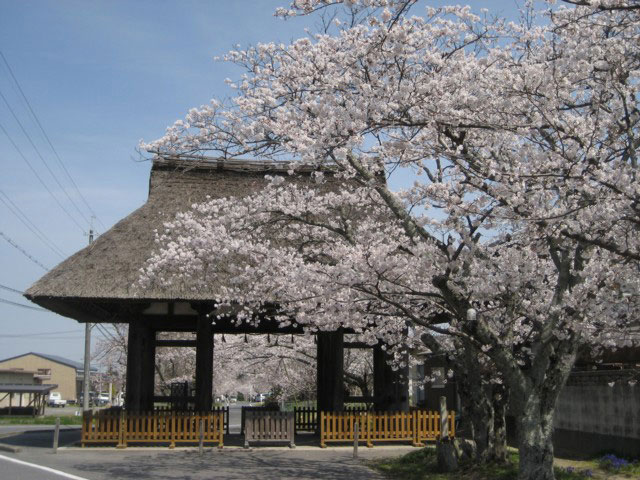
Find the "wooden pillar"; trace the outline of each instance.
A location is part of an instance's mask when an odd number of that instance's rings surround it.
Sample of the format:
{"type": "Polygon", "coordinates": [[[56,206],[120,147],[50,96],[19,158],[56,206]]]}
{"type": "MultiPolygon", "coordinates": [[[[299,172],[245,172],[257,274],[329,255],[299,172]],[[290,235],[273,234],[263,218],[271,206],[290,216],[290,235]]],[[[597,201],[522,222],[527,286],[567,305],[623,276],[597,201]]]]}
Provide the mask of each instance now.
{"type": "Polygon", "coordinates": [[[212,387],[213,365],[213,333],[212,322],[204,313],[200,313],[197,321],[196,344],[196,380],[195,385],[196,389],[195,396],[195,407],[196,411],[210,411],[212,407],[212,387]]]}
{"type": "Polygon", "coordinates": [[[391,366],[388,362],[389,356],[385,350],[383,350],[382,345],[376,345],[373,350],[374,398],[374,407],[376,411],[407,411],[409,406],[408,397],[408,367],[393,370],[391,366]]]}
{"type": "Polygon", "coordinates": [[[142,347],[142,383],[143,381],[141,400],[143,410],[153,410],[154,406],[155,374],[155,346],[156,332],[152,329],[148,327],[144,331],[144,339],[142,347]]]}
{"type": "Polygon", "coordinates": [[[334,332],[319,332],[317,335],[317,406],[319,411],[341,411],[344,407],[344,385],[343,378],[344,374],[343,369],[344,358],[343,351],[343,332],[341,330],[334,332]]]}
{"type": "Polygon", "coordinates": [[[129,323],[128,338],[126,391],[125,408],[130,411],[144,411],[153,409],[153,398],[155,367],[155,332],[143,320],[134,320],[129,323]]]}

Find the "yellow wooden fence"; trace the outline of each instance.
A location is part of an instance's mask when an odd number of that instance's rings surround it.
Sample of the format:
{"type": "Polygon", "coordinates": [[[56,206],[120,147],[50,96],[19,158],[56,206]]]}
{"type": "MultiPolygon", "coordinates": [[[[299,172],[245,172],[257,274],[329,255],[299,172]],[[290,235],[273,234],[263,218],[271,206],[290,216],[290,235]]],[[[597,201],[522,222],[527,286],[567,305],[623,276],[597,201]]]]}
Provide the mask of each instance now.
{"type": "MultiPolygon", "coordinates": [[[[421,446],[426,441],[440,439],[440,416],[439,412],[415,410],[411,412],[372,412],[360,413],[338,412],[320,412],[320,423],[321,447],[325,448],[327,442],[354,442],[355,425],[358,424],[359,436],[358,440],[366,443],[367,447],[373,447],[373,442],[400,441],[409,441],[415,446],[421,446]]],[[[455,436],[455,412],[451,411],[448,415],[448,433],[451,438],[455,436]]]]}
{"type": "Polygon", "coordinates": [[[116,443],[119,448],[125,448],[130,443],[168,443],[171,449],[178,443],[198,443],[200,438],[200,426],[202,421],[202,429],[203,443],[217,443],[219,448],[223,447],[224,425],[224,412],[164,412],[160,411],[150,412],[128,412],[124,411],[98,412],[87,411],[83,416],[82,435],[81,444],[116,443]]]}

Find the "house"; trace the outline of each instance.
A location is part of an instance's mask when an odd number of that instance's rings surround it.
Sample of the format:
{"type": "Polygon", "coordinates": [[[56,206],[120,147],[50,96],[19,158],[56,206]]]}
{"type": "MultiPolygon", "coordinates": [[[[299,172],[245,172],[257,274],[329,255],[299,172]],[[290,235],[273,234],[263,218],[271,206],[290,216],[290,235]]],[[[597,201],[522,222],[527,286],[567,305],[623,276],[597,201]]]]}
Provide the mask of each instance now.
{"type": "Polygon", "coordinates": [[[0,369],[0,415],[31,414],[29,415],[43,414],[47,396],[53,390],[57,388],[57,384],[43,384],[41,381],[49,376],[39,374],[39,372],[20,369],[0,369]]]}
{"type": "MultiPolygon", "coordinates": [[[[0,369],[7,370],[30,372],[30,375],[39,379],[41,383],[44,381],[49,384],[56,384],[58,387],[55,391],[59,392],[64,400],[71,401],[76,401],[82,390],[84,374],[84,367],[82,363],[78,362],[54,355],[30,352],[21,355],[0,360],[0,369]]],[[[97,371],[93,366],[90,371],[97,371]]]]}

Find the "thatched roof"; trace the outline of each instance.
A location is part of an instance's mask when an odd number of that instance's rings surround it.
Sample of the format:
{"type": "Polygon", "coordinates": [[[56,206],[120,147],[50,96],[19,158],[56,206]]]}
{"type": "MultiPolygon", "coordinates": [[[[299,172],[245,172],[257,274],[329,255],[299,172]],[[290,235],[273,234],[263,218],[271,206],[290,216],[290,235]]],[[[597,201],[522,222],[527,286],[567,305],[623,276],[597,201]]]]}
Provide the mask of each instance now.
{"type": "Polygon", "coordinates": [[[260,190],[266,185],[265,175],[270,174],[287,175],[287,180],[303,184],[316,185],[310,174],[312,167],[302,168],[302,175],[288,176],[286,164],[236,160],[187,160],[160,158],[154,160],[151,171],[148,199],[146,203],[100,236],[89,246],[74,254],[51,270],[27,290],[26,297],[38,304],[64,315],[81,320],[81,316],[71,307],[80,303],[99,305],[106,302],[135,300],[215,300],[215,284],[205,298],[184,284],[168,289],[157,287],[142,292],[132,287],[140,276],[140,271],[156,246],[155,241],[155,229],[162,230],[164,223],[173,219],[177,212],[186,211],[195,203],[205,201],[208,195],[212,198],[233,197],[242,197],[260,190]]]}

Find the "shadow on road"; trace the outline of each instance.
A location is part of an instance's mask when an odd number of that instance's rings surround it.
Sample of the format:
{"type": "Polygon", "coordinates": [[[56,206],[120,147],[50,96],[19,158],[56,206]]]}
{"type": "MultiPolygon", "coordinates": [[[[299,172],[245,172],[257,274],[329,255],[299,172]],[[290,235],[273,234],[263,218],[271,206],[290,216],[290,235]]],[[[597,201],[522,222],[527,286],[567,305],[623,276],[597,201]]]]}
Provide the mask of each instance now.
{"type": "MultiPolygon", "coordinates": [[[[52,448],[53,442],[53,429],[45,432],[28,432],[3,438],[0,441],[2,443],[18,447],[33,448],[52,448]]],[[[59,437],[59,446],[68,446],[80,442],[81,436],[80,428],[75,430],[61,430],[59,437]]]]}
{"type": "Polygon", "coordinates": [[[331,455],[326,452],[297,452],[286,449],[285,451],[208,450],[202,457],[196,452],[175,452],[168,454],[147,454],[125,455],[115,462],[113,458],[104,457],[101,463],[75,463],[71,467],[91,478],[93,473],[101,474],[103,478],[171,480],[182,479],[188,480],[220,478],[244,480],[248,478],[309,479],[323,478],[356,480],[382,478],[366,467],[343,453],[331,455]]]}

